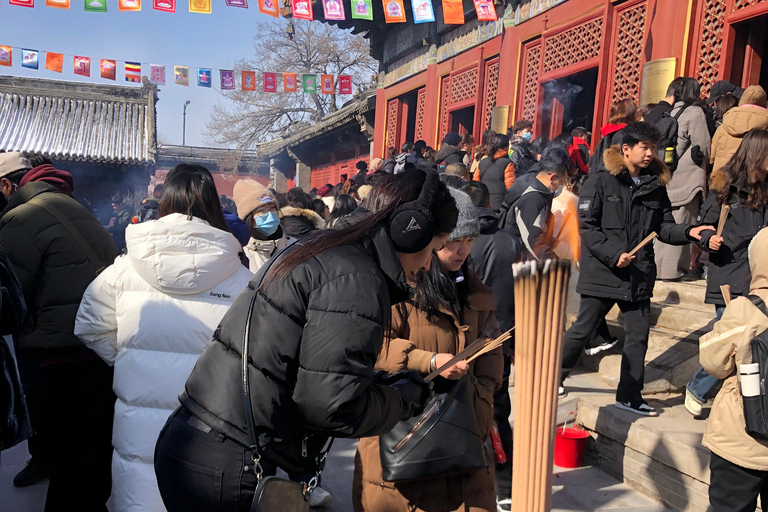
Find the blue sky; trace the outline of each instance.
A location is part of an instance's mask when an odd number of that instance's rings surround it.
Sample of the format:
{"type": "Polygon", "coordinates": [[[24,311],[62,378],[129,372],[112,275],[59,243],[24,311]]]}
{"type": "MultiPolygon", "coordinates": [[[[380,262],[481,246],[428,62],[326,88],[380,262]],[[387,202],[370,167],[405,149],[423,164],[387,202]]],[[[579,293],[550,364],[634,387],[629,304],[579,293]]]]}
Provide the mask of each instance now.
{"type": "Polygon", "coordinates": [[[148,63],[166,65],[166,86],[161,86],[157,106],[159,140],[172,144],[182,144],[182,104],[188,99],[186,145],[204,145],[203,132],[214,105],[223,100],[218,90],[218,71],[213,72],[214,88],[209,89],[196,86],[196,68],[232,69],[234,61],[249,56],[252,52],[256,23],[270,18],[258,12],[257,0],[249,0],[249,9],[227,7],[224,0],[212,0],[212,14],[189,13],[189,0],[177,0],[177,12],[173,14],[153,10],[151,0],[143,0],[142,12],[118,12],[117,0],[108,0],[108,13],[88,12],[83,11],[83,0],[72,0],[71,10],[45,7],[45,0],[35,0],[35,8],[11,6],[7,0],[0,0],[0,45],[14,46],[13,67],[0,67],[0,74],[132,86],[124,80],[122,63],[118,63],[117,81],[104,80],[99,76],[98,62],[100,58],[143,62],[142,75],[149,75],[148,63]],[[48,51],[91,57],[91,78],[74,75],[72,57],[65,55],[63,74],[45,70],[44,53],[48,51]],[[39,71],[21,67],[21,53],[17,46],[41,51],[39,71]],[[177,86],[173,82],[173,65],[190,66],[190,87],[177,86]]]}

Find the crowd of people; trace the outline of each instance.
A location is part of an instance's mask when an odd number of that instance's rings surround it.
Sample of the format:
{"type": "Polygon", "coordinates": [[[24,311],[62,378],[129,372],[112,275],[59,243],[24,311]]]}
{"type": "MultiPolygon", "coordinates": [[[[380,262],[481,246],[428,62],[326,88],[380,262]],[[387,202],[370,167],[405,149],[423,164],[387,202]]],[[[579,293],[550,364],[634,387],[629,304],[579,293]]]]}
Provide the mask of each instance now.
{"type": "Polygon", "coordinates": [[[534,136],[533,121],[518,119],[505,134],[486,130],[477,142],[471,134],[446,133],[436,151],[419,139],[387,150],[387,157],[358,162],[353,178],[305,191],[298,187],[279,194],[253,179],[238,180],[231,199],[220,195],[207,168],[181,163],[135,209],[118,193],[112,199],[114,214],[106,226],[74,198],[75,179],[39,154],[0,153],[0,240],[1,334],[13,336],[11,347],[0,342],[10,406],[3,409],[0,450],[27,440],[31,459],[13,483],[21,487],[49,477],[46,511],[63,510],[75,502],[82,511],[132,511],[249,510],[266,478],[281,469],[314,507],[333,499],[319,480],[334,437],[357,438],[352,499],[356,511],[435,510],[510,511],[513,443],[509,382],[514,360],[514,340],[471,361],[450,362],[456,354],[479,338],[493,338],[515,326],[512,264],[523,260],[569,259],[578,267],[579,312],[564,338],[560,397],[582,352],[592,356],[616,345],[604,317],[615,304],[622,310],[626,330],[615,407],[646,417],[658,414],[642,397],[655,280],[707,279],[705,302],[714,305],[718,323],[701,341],[701,367],[686,389],[686,408],[698,417],[706,401],[717,394],[704,443],[712,452],[710,499],[715,511],[754,509],[758,494],[768,489],[768,444],[745,433],[735,367],[752,361],[748,342],[768,326],[768,317],[754,298],[768,299],[768,283],[760,249],[768,239],[768,100],[761,86],[741,88],[719,81],[705,100],[694,78],[674,79],[663,102],[639,107],[628,98],[614,104],[598,139],[580,126],[551,140],[534,136]],[[466,444],[476,448],[480,458],[464,457],[466,465],[440,470],[453,445],[416,429],[441,402],[464,408],[466,444]],[[422,475],[392,480],[398,463],[386,455],[393,432],[410,429],[419,447],[408,454],[422,475]],[[727,205],[726,226],[720,235],[715,229],[727,205]],[[730,306],[720,288],[730,284],[730,306]],[[632,251],[653,233],[658,239],[632,251]]]}

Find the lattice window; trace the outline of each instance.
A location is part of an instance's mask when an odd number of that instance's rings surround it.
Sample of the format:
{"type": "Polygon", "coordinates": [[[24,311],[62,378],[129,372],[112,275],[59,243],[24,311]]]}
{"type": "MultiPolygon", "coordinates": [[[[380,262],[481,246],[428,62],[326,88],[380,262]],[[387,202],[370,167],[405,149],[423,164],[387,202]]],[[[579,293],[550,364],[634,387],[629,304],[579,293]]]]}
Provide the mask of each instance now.
{"type": "Polygon", "coordinates": [[[535,116],[537,107],[536,103],[537,99],[539,68],[541,57],[541,43],[534,46],[525,47],[525,70],[523,108],[523,114],[522,118],[526,119],[533,120],[535,116]]]}
{"type": "Polygon", "coordinates": [[[701,34],[698,52],[699,56],[696,77],[701,85],[701,91],[703,95],[708,95],[711,87],[717,79],[720,64],[724,26],[724,19],[726,11],[726,0],[706,0],[701,27],[701,34]]]}
{"type": "Polygon", "coordinates": [[[736,11],[748,7],[762,3],[767,0],[734,0],[734,11],[736,11]]]}
{"type": "Polygon", "coordinates": [[[475,98],[477,94],[478,84],[478,67],[473,68],[452,76],[451,79],[450,100],[450,104],[455,104],[455,103],[470,99],[475,98]]]}
{"type": "Polygon", "coordinates": [[[485,93],[485,108],[483,129],[486,130],[490,128],[491,124],[493,109],[496,103],[496,99],[498,90],[499,68],[499,62],[497,59],[496,61],[487,65],[485,75],[486,82],[485,93]]]}
{"type": "Polygon", "coordinates": [[[440,117],[441,115],[440,134],[439,141],[441,141],[444,136],[449,130],[448,126],[449,114],[448,108],[450,104],[451,82],[450,75],[442,80],[441,103],[441,108],[440,117]]]}
{"type": "Polygon", "coordinates": [[[612,104],[627,97],[638,101],[641,68],[642,52],[643,47],[646,17],[646,4],[642,4],[625,10],[619,14],[619,28],[616,40],[615,56],[616,60],[612,104]]]}
{"type": "Polygon", "coordinates": [[[396,146],[397,121],[398,105],[398,100],[390,100],[387,105],[387,112],[386,135],[385,146],[384,150],[386,155],[387,148],[390,147],[396,146]]]}
{"type": "Polygon", "coordinates": [[[416,114],[415,140],[423,139],[422,132],[423,134],[424,116],[425,112],[426,90],[427,89],[423,88],[418,91],[416,114]]]}
{"type": "Polygon", "coordinates": [[[544,74],[597,56],[600,52],[603,23],[602,17],[575,27],[549,38],[545,42],[544,74]]]}

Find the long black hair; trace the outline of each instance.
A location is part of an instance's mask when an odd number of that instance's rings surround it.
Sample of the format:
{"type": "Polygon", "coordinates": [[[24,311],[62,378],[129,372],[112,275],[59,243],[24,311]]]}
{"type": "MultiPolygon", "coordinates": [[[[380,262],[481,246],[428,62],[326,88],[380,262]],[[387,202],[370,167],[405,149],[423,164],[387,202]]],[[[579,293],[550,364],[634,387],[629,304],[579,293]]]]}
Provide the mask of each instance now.
{"type": "Polygon", "coordinates": [[[345,194],[340,194],[336,199],[334,203],[334,207],[327,220],[327,225],[332,228],[335,221],[353,212],[358,206],[356,201],[352,196],[345,194]]]}
{"type": "Polygon", "coordinates": [[[159,208],[159,218],[174,213],[186,214],[190,219],[194,216],[207,222],[212,226],[224,231],[230,231],[223,215],[222,209],[213,177],[205,167],[194,164],[178,164],[168,174],[164,183],[164,191],[159,208]]]}
{"type": "MultiPolygon", "coordinates": [[[[426,179],[426,175],[423,170],[415,169],[396,175],[390,175],[379,183],[368,195],[364,206],[370,213],[360,215],[357,221],[344,229],[319,232],[318,236],[311,237],[299,242],[300,248],[289,253],[269,271],[264,280],[264,286],[282,280],[297,266],[321,253],[339,246],[353,243],[380,227],[400,205],[418,199],[426,179]]],[[[453,199],[445,185],[438,181],[431,210],[434,219],[433,232],[435,236],[449,234],[455,227],[458,217],[458,212],[453,199]]]]}
{"type": "MultiPolygon", "coordinates": [[[[469,304],[470,289],[466,278],[457,284],[443,267],[438,256],[434,253],[429,271],[420,271],[417,275],[414,288],[415,293],[412,301],[417,308],[425,312],[429,321],[433,321],[442,310],[450,311],[456,318],[460,318],[461,310],[469,304]]],[[[468,274],[468,261],[465,261],[460,269],[465,278],[468,274]]]]}

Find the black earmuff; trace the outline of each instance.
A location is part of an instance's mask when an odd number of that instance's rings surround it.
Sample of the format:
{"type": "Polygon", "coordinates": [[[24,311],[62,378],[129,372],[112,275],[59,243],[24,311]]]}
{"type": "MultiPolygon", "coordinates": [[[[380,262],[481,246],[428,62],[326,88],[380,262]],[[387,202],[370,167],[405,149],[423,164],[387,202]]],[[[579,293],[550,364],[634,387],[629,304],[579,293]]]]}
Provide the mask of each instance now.
{"type": "Polygon", "coordinates": [[[389,228],[389,234],[396,251],[403,253],[415,253],[421,251],[429,245],[433,237],[434,221],[431,209],[437,189],[440,183],[438,173],[428,173],[420,194],[416,201],[406,203],[398,207],[390,217],[389,228]]]}

